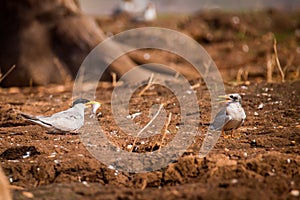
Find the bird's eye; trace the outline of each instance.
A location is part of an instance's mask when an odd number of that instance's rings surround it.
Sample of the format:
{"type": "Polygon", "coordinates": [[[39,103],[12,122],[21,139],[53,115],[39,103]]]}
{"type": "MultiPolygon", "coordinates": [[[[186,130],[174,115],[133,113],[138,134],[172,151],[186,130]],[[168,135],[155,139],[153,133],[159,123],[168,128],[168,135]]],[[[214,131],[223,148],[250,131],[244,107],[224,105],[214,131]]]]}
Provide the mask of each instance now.
{"type": "Polygon", "coordinates": [[[232,95],[228,96],[232,99],[234,99],[234,96],[232,95]]]}

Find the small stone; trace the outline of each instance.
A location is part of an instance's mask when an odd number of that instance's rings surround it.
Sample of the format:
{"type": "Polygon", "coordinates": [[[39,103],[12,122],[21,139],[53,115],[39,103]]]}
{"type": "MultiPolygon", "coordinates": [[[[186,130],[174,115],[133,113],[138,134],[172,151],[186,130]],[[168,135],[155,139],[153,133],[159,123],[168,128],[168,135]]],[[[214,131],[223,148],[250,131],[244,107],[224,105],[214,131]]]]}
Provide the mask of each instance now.
{"type": "Polygon", "coordinates": [[[33,193],[25,191],[23,191],[22,194],[24,196],[27,198],[33,198],[34,197],[33,193]]]}
{"type": "Polygon", "coordinates": [[[245,53],[249,52],[249,46],[248,45],[244,45],[243,44],[242,49],[245,53]]]}
{"type": "Polygon", "coordinates": [[[292,190],[291,190],[290,194],[295,197],[298,197],[300,194],[299,190],[294,189],[292,190]]]}
{"type": "Polygon", "coordinates": [[[257,144],[255,139],[251,141],[250,144],[251,147],[257,147],[257,144]]]}
{"type": "Polygon", "coordinates": [[[55,165],[56,164],[59,164],[60,162],[60,160],[54,160],[55,165]]]}
{"type": "Polygon", "coordinates": [[[237,25],[238,24],[240,23],[240,18],[237,16],[233,16],[231,20],[233,24],[237,25]]]}
{"type": "Polygon", "coordinates": [[[261,102],[258,107],[258,109],[262,109],[264,106],[263,102],[262,104],[261,102]]]}
{"type": "Polygon", "coordinates": [[[114,166],[110,165],[109,164],[108,168],[114,170],[116,168],[114,166]]]}
{"type": "Polygon", "coordinates": [[[90,185],[86,182],[88,181],[82,181],[82,184],[86,186],[86,187],[90,187],[90,185]]]}
{"type": "Polygon", "coordinates": [[[231,183],[234,184],[238,183],[238,180],[237,179],[233,179],[232,178],[231,183]]]}

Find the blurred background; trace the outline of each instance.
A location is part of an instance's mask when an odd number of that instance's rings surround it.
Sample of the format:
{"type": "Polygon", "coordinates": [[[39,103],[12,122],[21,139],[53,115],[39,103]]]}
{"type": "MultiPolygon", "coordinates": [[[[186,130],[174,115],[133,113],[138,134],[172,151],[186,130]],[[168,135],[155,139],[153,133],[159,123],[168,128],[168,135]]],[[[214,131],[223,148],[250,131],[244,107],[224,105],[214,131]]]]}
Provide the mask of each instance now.
{"type": "MultiPolygon", "coordinates": [[[[288,11],[296,10],[300,8],[300,1],[296,0],[254,0],[250,1],[244,0],[187,0],[184,1],[180,0],[152,0],[157,7],[160,13],[180,13],[191,14],[195,12],[200,10],[215,9],[219,9],[227,11],[255,10],[270,9],[270,8],[288,11]]],[[[120,0],[78,0],[81,6],[83,11],[89,14],[96,15],[108,15],[112,14],[113,9],[119,4],[120,0]]],[[[141,8],[145,7],[150,0],[135,0],[136,4],[141,8]]]]}
{"type": "MultiPolygon", "coordinates": [[[[53,0],[43,4],[37,0],[11,0],[2,0],[0,4],[0,26],[4,27],[0,34],[0,43],[4,46],[0,50],[0,62],[1,72],[0,87],[48,85],[52,83],[61,84],[74,80],[84,59],[95,46],[108,37],[130,29],[151,26],[168,28],[188,35],[202,45],[213,59],[222,74],[224,80],[230,82],[261,81],[274,82],[272,81],[294,80],[299,78],[300,48],[300,0],[256,0],[252,1],[224,0],[112,0],[53,0]]],[[[145,51],[141,50],[124,55],[113,63],[106,63],[106,59],[112,56],[100,53],[99,58],[104,66],[109,65],[101,80],[106,81],[112,81],[112,72],[119,79],[127,71],[138,65],[150,63],[160,63],[171,67],[184,75],[190,80],[198,78],[190,65],[181,58],[177,58],[172,55],[152,50],[145,51]],[[150,59],[146,60],[143,58],[146,53],[150,55],[150,59]]],[[[110,45],[110,50],[106,51],[112,53],[122,49],[122,44],[110,45]]],[[[161,36],[162,41],[166,41],[168,36],[161,36]]],[[[192,49],[185,45],[186,50],[192,49]]]]}

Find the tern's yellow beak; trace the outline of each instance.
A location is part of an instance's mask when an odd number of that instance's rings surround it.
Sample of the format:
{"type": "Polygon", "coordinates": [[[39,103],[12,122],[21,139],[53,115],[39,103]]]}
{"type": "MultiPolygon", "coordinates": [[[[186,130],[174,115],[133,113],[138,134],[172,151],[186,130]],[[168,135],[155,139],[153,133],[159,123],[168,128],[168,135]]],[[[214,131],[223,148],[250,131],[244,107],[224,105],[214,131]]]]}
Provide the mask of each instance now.
{"type": "Polygon", "coordinates": [[[86,103],[84,104],[86,105],[101,105],[101,103],[96,101],[90,101],[86,103]]]}
{"type": "Polygon", "coordinates": [[[85,106],[92,105],[92,113],[95,114],[96,114],[96,113],[98,109],[101,105],[101,103],[96,101],[90,101],[84,104],[87,105],[85,106]]]}
{"type": "Polygon", "coordinates": [[[220,95],[222,96],[218,96],[218,99],[219,103],[226,103],[231,101],[232,99],[228,96],[230,95],[220,95]]]}

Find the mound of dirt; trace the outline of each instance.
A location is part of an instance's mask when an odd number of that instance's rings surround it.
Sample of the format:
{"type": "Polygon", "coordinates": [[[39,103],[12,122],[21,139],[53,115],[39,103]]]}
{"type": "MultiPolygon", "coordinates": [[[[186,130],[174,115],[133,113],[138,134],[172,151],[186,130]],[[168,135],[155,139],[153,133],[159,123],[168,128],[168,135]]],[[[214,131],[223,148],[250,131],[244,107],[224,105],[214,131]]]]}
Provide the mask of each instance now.
{"type": "MultiPolygon", "coordinates": [[[[47,134],[46,130],[36,125],[33,125],[18,117],[16,110],[37,115],[41,114],[48,115],[67,108],[70,102],[71,92],[70,87],[52,86],[47,88],[29,88],[20,93],[15,94],[9,93],[9,89],[1,89],[1,102],[0,106],[2,125],[9,120],[11,125],[0,128],[1,138],[0,157],[4,171],[13,185],[22,186],[24,190],[14,190],[14,199],[27,199],[29,195],[33,195],[34,199],[92,199],[96,198],[113,199],[123,198],[130,199],[155,199],[160,198],[171,199],[178,198],[193,199],[197,198],[208,199],[289,199],[297,198],[291,191],[300,190],[300,173],[299,169],[300,155],[299,114],[298,110],[300,106],[300,82],[281,84],[252,83],[248,86],[227,87],[227,92],[239,92],[243,98],[243,103],[247,116],[246,123],[235,133],[241,137],[228,139],[221,137],[214,149],[207,157],[200,159],[197,155],[203,138],[203,134],[196,137],[194,143],[177,161],[158,171],[136,174],[117,171],[101,163],[92,156],[80,140],[80,135],[59,135],[47,134]],[[19,103],[21,99],[24,104],[19,103]]],[[[167,89],[153,86],[140,97],[136,91],[131,100],[131,112],[134,113],[138,110],[143,114],[134,119],[143,126],[148,123],[149,106],[159,98],[165,105],[166,110],[173,113],[171,122],[168,128],[168,133],[162,143],[162,134],[136,142],[135,153],[155,151],[161,146],[168,145],[176,131],[178,107],[173,103],[177,101],[172,93],[161,92],[167,89]]],[[[114,121],[111,112],[109,100],[113,88],[104,84],[97,89],[96,97],[104,103],[101,110],[102,114],[98,119],[108,138],[114,145],[128,151],[128,145],[132,145],[134,138],[119,130],[114,121]]],[[[202,85],[196,89],[201,114],[201,122],[198,127],[204,134],[210,118],[210,99],[206,86],[202,85]]]]}

